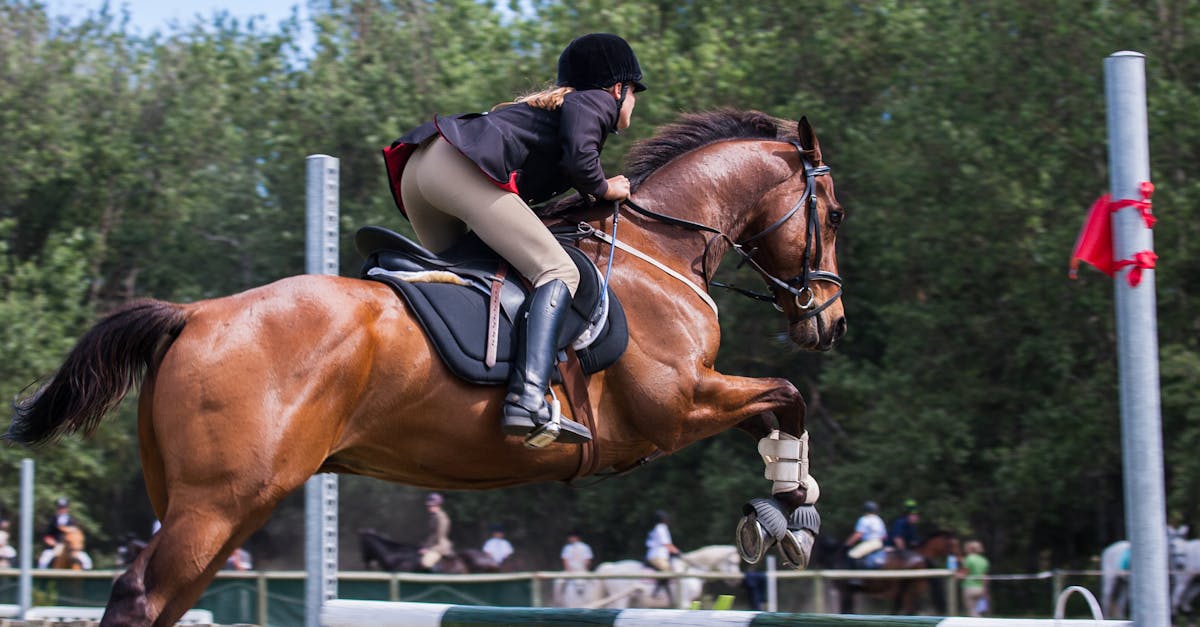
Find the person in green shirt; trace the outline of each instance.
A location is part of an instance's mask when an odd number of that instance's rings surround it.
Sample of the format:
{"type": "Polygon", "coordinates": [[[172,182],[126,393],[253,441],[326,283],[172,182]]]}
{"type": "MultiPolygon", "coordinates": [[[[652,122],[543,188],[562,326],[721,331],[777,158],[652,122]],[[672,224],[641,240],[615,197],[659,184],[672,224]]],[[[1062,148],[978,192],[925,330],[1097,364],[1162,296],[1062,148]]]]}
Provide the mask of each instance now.
{"type": "Polygon", "coordinates": [[[989,568],[989,561],[983,554],[984,550],[982,543],[977,540],[971,540],[964,545],[964,557],[960,568],[959,575],[962,579],[962,596],[968,615],[974,617],[978,617],[988,612],[988,587],[985,577],[989,568]]]}

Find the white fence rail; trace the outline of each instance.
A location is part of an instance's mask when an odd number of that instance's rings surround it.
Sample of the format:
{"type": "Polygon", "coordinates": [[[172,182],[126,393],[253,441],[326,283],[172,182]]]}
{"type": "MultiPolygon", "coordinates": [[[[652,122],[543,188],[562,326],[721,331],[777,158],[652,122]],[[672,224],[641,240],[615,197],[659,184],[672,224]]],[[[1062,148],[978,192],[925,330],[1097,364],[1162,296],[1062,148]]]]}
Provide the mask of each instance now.
{"type": "MultiPolygon", "coordinates": [[[[937,581],[945,587],[946,615],[957,615],[957,580],[951,571],[942,568],[905,571],[864,571],[852,570],[774,571],[767,573],[780,587],[781,611],[838,612],[828,593],[839,579],[924,579],[937,581]]],[[[560,571],[550,571],[465,575],[448,575],[362,571],[339,571],[341,583],[374,582],[385,584],[387,600],[394,601],[412,600],[412,593],[402,594],[404,587],[412,584],[443,586],[513,582],[527,582],[529,598],[520,604],[543,608],[554,604],[549,591],[554,581],[566,579],[630,579],[630,574],[569,573],[560,571]]],[[[1027,609],[1031,614],[1049,615],[1063,590],[1083,578],[1098,591],[1100,571],[1082,570],[1055,570],[1028,574],[989,575],[994,592],[1004,585],[1020,586],[1022,582],[1044,582],[1048,589],[1034,591],[1034,600],[1027,609]]],[[[268,583],[285,581],[301,582],[306,578],[304,570],[288,571],[255,571],[243,572],[223,571],[218,574],[218,581],[242,581],[252,615],[245,618],[261,625],[269,624],[268,618],[270,603],[295,603],[303,600],[286,598],[268,590],[268,583]]],[[[114,580],[121,572],[113,570],[80,571],[34,570],[34,580],[65,582],[75,580],[114,580]]],[[[738,578],[723,573],[647,573],[636,578],[672,579],[682,577],[696,577],[711,582],[740,585],[738,578]]],[[[20,571],[16,569],[0,569],[0,588],[13,583],[20,571]]],[[[0,605],[0,617],[8,606],[0,605]]],[[[877,612],[891,609],[880,607],[877,612]]]]}

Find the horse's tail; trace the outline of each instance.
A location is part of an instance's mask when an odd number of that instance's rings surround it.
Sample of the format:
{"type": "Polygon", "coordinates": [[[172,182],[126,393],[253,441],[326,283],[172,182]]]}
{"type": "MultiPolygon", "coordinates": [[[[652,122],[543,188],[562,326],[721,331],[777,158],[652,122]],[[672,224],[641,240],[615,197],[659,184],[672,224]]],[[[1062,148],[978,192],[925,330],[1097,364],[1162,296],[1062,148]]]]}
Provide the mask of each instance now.
{"type": "Polygon", "coordinates": [[[102,319],[79,340],[55,375],[32,394],[13,402],[13,421],[2,439],[37,446],[75,432],[91,433],[105,415],[119,403],[145,372],[152,372],[166,349],[185,326],[187,315],[182,306],[156,300],[141,300],[125,306],[102,319]]]}

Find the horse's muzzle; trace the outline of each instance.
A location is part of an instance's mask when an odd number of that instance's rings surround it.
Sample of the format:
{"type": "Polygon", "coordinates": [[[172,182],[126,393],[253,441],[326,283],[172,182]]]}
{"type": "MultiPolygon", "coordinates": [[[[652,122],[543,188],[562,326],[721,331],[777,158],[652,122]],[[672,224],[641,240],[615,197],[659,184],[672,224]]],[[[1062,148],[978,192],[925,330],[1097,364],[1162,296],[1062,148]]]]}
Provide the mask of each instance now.
{"type": "Polygon", "coordinates": [[[839,309],[834,315],[829,316],[823,315],[794,322],[789,325],[788,334],[790,339],[802,349],[814,351],[829,351],[845,335],[847,328],[847,320],[839,309]]]}

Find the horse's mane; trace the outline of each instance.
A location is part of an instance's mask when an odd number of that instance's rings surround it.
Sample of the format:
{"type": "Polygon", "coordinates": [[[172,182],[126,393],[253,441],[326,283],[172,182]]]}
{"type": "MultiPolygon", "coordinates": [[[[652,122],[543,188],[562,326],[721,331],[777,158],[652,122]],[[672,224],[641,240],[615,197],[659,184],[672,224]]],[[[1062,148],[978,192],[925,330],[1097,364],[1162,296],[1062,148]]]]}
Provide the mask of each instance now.
{"type": "Polygon", "coordinates": [[[795,124],[758,111],[723,108],[706,112],[682,114],[676,121],[660,127],[653,136],[635,143],[625,158],[626,165],[624,174],[629,178],[634,189],[655,171],[681,155],[715,142],[738,139],[797,139],[795,124]]]}
{"type": "Polygon", "coordinates": [[[922,545],[930,541],[944,536],[950,539],[958,538],[955,530],[951,529],[935,529],[926,535],[917,546],[922,545]]]}
{"type": "Polygon", "coordinates": [[[412,551],[420,550],[418,546],[413,544],[395,540],[372,529],[359,529],[360,540],[372,542],[389,550],[395,551],[399,550],[412,551]]]}
{"type": "MultiPolygon", "coordinates": [[[[723,108],[711,111],[683,114],[674,121],[658,128],[653,136],[635,143],[626,155],[624,174],[629,178],[633,192],[654,172],[684,154],[710,144],[722,141],[740,139],[770,139],[797,140],[796,124],[758,111],[723,108]]],[[[548,213],[557,214],[585,208],[587,200],[577,195],[572,195],[555,204],[548,213]]]]}

